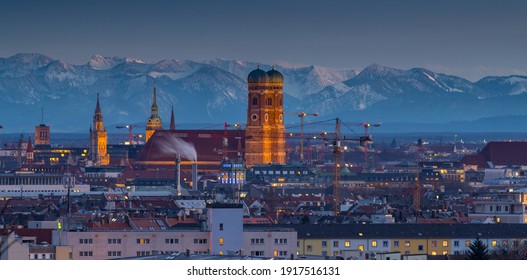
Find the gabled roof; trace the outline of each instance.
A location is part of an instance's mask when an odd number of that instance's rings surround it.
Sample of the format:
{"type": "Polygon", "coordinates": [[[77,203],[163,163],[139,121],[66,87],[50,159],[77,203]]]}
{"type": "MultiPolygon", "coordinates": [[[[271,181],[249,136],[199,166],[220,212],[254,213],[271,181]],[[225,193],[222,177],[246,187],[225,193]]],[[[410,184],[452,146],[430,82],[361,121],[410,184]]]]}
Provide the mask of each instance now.
{"type": "Polygon", "coordinates": [[[466,165],[477,165],[479,169],[480,168],[489,168],[489,166],[483,155],[478,155],[467,155],[463,157],[460,163],[466,165]]]}
{"type": "Polygon", "coordinates": [[[489,142],[483,149],[479,154],[483,156],[486,161],[491,161],[495,165],[527,165],[527,142],[489,142]]]}
{"type": "Polygon", "coordinates": [[[222,158],[221,152],[223,149],[223,139],[226,133],[228,146],[227,149],[229,158],[237,158],[238,140],[236,137],[240,138],[241,149],[243,150],[245,145],[245,130],[238,130],[157,130],[145,145],[143,149],[136,158],[136,162],[154,162],[158,161],[175,162],[175,151],[181,151],[181,156],[182,160],[192,161],[193,159],[187,157],[183,151],[186,148],[182,146],[194,146],[197,153],[197,157],[198,161],[216,161],[220,162],[222,158]]]}
{"type": "Polygon", "coordinates": [[[150,231],[157,230],[164,230],[168,228],[169,227],[164,219],[160,218],[130,218],[130,225],[133,229],[138,230],[150,231]]]}

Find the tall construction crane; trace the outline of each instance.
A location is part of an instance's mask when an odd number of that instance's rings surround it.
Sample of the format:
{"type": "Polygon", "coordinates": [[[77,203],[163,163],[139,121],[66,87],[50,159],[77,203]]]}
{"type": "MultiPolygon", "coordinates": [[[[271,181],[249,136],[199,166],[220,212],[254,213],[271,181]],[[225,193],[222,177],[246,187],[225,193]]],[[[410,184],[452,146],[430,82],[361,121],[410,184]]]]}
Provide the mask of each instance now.
{"type": "Polygon", "coordinates": [[[338,216],[340,212],[340,198],[339,194],[340,174],[340,155],[341,151],[340,144],[341,139],[340,138],[340,119],[336,118],[335,136],[334,147],[333,153],[335,154],[335,174],[333,194],[335,202],[334,200],[333,206],[334,216],[338,216]]]}
{"type": "Polygon", "coordinates": [[[296,112],[288,112],[290,113],[285,113],[285,115],[295,115],[299,117],[300,119],[300,132],[301,136],[300,147],[300,161],[303,162],[304,162],[304,117],[308,116],[312,116],[317,117],[318,115],[318,113],[314,113],[296,112]]]}
{"type": "MultiPolygon", "coordinates": [[[[362,123],[347,123],[347,125],[358,126],[362,126],[364,129],[364,136],[369,136],[369,128],[373,126],[374,127],[379,127],[381,126],[381,122],[377,123],[361,122],[362,123]]],[[[366,168],[368,164],[368,144],[372,141],[364,141],[361,145],[362,148],[364,153],[364,168],[366,168]]]]}
{"type": "Polygon", "coordinates": [[[419,172],[417,172],[415,180],[415,185],[413,199],[414,212],[416,220],[416,224],[417,223],[417,219],[419,215],[421,206],[421,186],[419,180],[419,172]]]}
{"type": "Polygon", "coordinates": [[[336,118],[335,129],[333,141],[333,152],[335,156],[334,170],[335,174],[333,189],[334,202],[333,205],[333,212],[335,216],[338,216],[340,212],[340,194],[339,190],[340,186],[340,157],[342,152],[341,145],[341,141],[358,141],[360,146],[364,146],[368,142],[372,142],[372,137],[369,135],[361,136],[357,138],[352,138],[341,135],[341,120],[338,118],[336,118]]]}
{"type": "MultiPolygon", "coordinates": [[[[307,140],[307,162],[311,164],[311,142],[312,140],[316,140],[327,141],[327,132],[313,133],[314,132],[306,133],[302,133],[304,134],[291,132],[286,134],[286,137],[290,139],[307,140]]],[[[321,148],[321,154],[321,158],[323,158],[323,151],[321,148]]]]}
{"type": "Polygon", "coordinates": [[[141,127],[139,125],[135,125],[129,124],[131,125],[126,125],[122,126],[120,125],[116,126],[116,128],[121,129],[125,128],[128,129],[128,134],[129,143],[132,144],[133,142],[133,128],[141,127]]]}

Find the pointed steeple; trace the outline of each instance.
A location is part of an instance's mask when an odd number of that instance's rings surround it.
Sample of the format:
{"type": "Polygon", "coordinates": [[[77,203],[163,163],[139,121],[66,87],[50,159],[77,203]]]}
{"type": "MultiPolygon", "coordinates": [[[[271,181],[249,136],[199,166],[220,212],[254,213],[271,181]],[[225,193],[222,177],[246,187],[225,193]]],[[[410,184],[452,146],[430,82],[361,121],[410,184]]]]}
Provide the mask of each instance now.
{"type": "Polygon", "coordinates": [[[100,113],[101,111],[99,101],[99,93],[97,93],[97,99],[95,113],[100,113]]]}
{"type": "Polygon", "coordinates": [[[175,126],[174,109],[174,107],[172,106],[171,114],[170,123],[170,130],[174,130],[176,129],[175,126]]]}
{"type": "Polygon", "coordinates": [[[95,111],[93,118],[93,129],[96,131],[102,131],[103,121],[102,111],[101,111],[99,99],[99,93],[97,93],[97,99],[95,111]]]}
{"type": "Polygon", "coordinates": [[[31,137],[29,137],[28,140],[26,151],[26,166],[28,166],[29,167],[34,159],[34,151],[33,146],[31,141],[31,137]]]}
{"type": "Polygon", "coordinates": [[[147,142],[156,130],[161,130],[163,129],[161,117],[160,119],[159,115],[157,103],[156,81],[154,80],[153,100],[151,110],[151,115],[148,119],[147,122],[145,134],[145,138],[146,142],[147,142]]]}
{"type": "Polygon", "coordinates": [[[28,142],[26,150],[27,153],[34,152],[33,145],[32,147],[31,137],[29,137],[28,140],[28,142]]]}
{"type": "Polygon", "coordinates": [[[158,115],[157,97],[156,90],[156,82],[154,79],[153,101],[151,109],[151,113],[153,117],[157,117],[158,115]]]}

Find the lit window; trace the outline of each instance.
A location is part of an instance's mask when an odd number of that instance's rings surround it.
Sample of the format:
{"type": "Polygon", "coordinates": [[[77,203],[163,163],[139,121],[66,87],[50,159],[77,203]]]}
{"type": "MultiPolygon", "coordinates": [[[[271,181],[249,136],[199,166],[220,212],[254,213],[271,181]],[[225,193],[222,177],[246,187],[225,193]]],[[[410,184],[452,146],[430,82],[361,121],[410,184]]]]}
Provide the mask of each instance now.
{"type": "Polygon", "coordinates": [[[410,247],[410,241],[406,240],[408,241],[405,241],[405,247],[410,247]]]}
{"type": "Polygon", "coordinates": [[[468,240],[465,241],[465,246],[467,246],[467,247],[471,245],[471,242],[468,240]]]}
{"type": "Polygon", "coordinates": [[[432,251],[431,254],[432,255],[434,256],[438,254],[437,253],[436,251],[432,251]]]}
{"type": "Polygon", "coordinates": [[[345,247],[350,247],[350,241],[345,241],[345,247]]]}
{"type": "Polygon", "coordinates": [[[278,252],[279,251],[275,250],[273,255],[275,256],[273,257],[277,257],[278,256],[278,252]]]}
{"type": "Polygon", "coordinates": [[[377,241],[373,240],[375,241],[371,241],[371,246],[373,247],[377,247],[377,241]]]}
{"type": "Polygon", "coordinates": [[[443,251],[442,253],[443,255],[447,255],[449,253],[447,251],[443,251]]]}
{"type": "Polygon", "coordinates": [[[447,247],[448,245],[448,241],[444,240],[442,243],[443,247],[447,247]]]}
{"type": "Polygon", "coordinates": [[[223,245],[224,243],[224,239],[223,238],[219,238],[219,245],[223,245]]]}
{"type": "Polygon", "coordinates": [[[364,246],[363,245],[359,245],[358,248],[358,250],[362,252],[364,250],[364,246]]]}
{"type": "Polygon", "coordinates": [[[491,242],[491,246],[494,247],[496,247],[497,243],[497,241],[496,240],[492,240],[491,242]]]}
{"type": "Polygon", "coordinates": [[[219,255],[223,255],[223,251],[219,251],[219,255]]]}

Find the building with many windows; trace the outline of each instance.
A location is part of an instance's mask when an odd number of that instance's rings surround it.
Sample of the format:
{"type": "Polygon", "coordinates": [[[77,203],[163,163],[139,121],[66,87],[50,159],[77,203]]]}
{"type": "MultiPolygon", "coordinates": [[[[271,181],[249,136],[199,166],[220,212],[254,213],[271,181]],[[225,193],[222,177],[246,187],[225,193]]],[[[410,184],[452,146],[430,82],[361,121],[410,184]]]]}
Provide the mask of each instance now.
{"type": "Polygon", "coordinates": [[[286,152],[285,129],[283,115],[283,84],[284,78],[282,74],[274,69],[266,72],[258,68],[249,73],[247,80],[248,84],[248,98],[245,159],[247,167],[260,164],[270,164],[268,163],[282,164],[286,164],[286,152]]]}
{"type": "Polygon", "coordinates": [[[73,259],[110,259],[187,252],[191,254],[202,254],[260,256],[271,258],[290,258],[295,256],[297,239],[295,230],[289,227],[277,225],[243,225],[241,205],[233,204],[208,204],[204,224],[179,222],[175,224],[164,218],[154,218],[132,219],[127,223],[119,222],[101,225],[94,229],[89,229],[82,231],[68,231],[54,230],[53,235],[53,244],[71,246],[73,259]]]}

